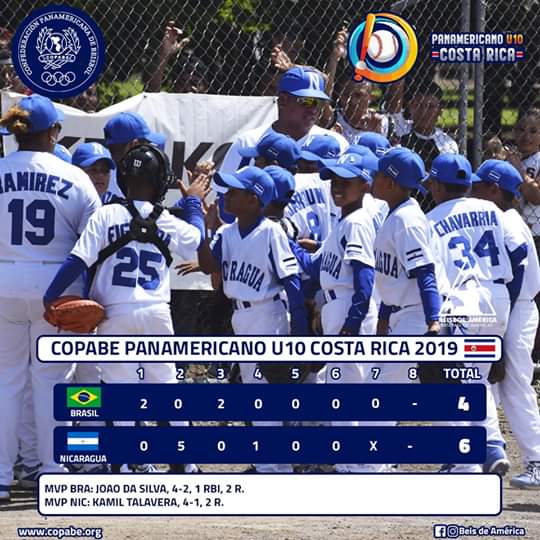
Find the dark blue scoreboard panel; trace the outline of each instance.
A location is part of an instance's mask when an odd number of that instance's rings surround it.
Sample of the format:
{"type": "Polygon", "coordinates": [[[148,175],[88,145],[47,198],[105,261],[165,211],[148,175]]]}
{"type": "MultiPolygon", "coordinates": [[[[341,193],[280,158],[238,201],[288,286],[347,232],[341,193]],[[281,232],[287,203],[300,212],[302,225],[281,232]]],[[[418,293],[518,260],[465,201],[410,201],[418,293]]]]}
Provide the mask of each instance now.
{"type": "Polygon", "coordinates": [[[471,421],[484,420],[486,413],[486,390],[483,384],[292,384],[109,384],[93,386],[56,385],[54,399],[54,415],[57,420],[89,421],[104,420],[151,420],[164,421],[181,420],[204,421],[259,421],[266,420],[299,421],[303,420],[334,421],[352,420],[365,421],[471,421]]]}
{"type": "Polygon", "coordinates": [[[70,463],[73,456],[95,456],[90,462],[127,463],[375,463],[481,463],[485,462],[486,446],[485,428],[480,427],[403,426],[391,427],[372,426],[352,427],[299,427],[279,426],[235,427],[93,427],[82,428],[57,427],[54,433],[55,460],[60,463],[70,463]]]}
{"type": "Polygon", "coordinates": [[[482,463],[485,459],[486,438],[484,428],[460,424],[485,419],[486,389],[480,384],[454,384],[432,385],[410,384],[240,384],[110,384],[97,386],[59,385],[55,387],[54,413],[57,420],[73,420],[73,427],[60,427],[55,429],[55,459],[61,463],[75,462],[75,456],[88,456],[88,462],[130,463],[482,463]],[[245,421],[247,426],[179,426],[174,423],[190,421],[245,421]],[[431,421],[444,423],[434,426],[394,426],[396,421],[431,421]],[[157,427],[138,427],[136,423],[147,420],[158,421],[157,427]],[[301,421],[319,421],[325,425],[302,426],[301,421]],[[113,421],[131,421],[133,426],[114,426],[113,421]],[[354,426],[331,425],[344,421],[356,421],[354,426]]]}

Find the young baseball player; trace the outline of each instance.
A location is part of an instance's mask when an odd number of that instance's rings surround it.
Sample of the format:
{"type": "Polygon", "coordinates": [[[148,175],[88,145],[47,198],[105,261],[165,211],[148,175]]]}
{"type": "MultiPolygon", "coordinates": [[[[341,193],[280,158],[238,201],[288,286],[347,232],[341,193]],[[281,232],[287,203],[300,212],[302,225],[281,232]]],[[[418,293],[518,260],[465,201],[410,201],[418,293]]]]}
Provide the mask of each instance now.
{"type": "MultiPolygon", "coordinates": [[[[321,314],[323,335],[375,335],[377,320],[377,307],[372,296],[375,273],[375,261],[373,247],[376,235],[384,220],[388,209],[386,203],[375,199],[368,193],[378,164],[376,159],[346,153],[335,164],[321,170],[321,179],[331,181],[331,192],[334,202],[341,210],[341,218],[324,242],[318,255],[321,285],[326,301],[321,314]]],[[[365,364],[333,363],[325,369],[326,383],[365,383],[371,366],[365,364]],[[335,378],[336,367],[340,374],[339,380],[335,378]]],[[[376,472],[383,469],[378,465],[336,464],[336,472],[376,472]]],[[[366,424],[358,421],[331,422],[334,426],[358,426],[366,424]]]]}
{"type": "Polygon", "coordinates": [[[520,197],[519,187],[522,183],[521,174],[511,165],[503,161],[489,160],[482,164],[478,170],[472,189],[473,196],[491,201],[503,211],[503,218],[508,229],[511,229],[522,243],[520,248],[526,255],[514,271],[514,278],[508,286],[512,306],[504,339],[504,353],[505,371],[504,378],[494,386],[495,397],[499,398],[511,428],[520,448],[525,464],[525,471],[510,480],[510,485],[524,489],[540,489],[540,417],[537,401],[537,395],[531,383],[533,372],[531,357],[538,321],[538,310],[533,300],[540,291],[540,268],[537,251],[530,230],[515,209],[516,197],[520,197]]]}
{"type": "Polygon", "coordinates": [[[370,132],[363,132],[358,138],[355,145],[362,146],[370,149],[377,157],[381,157],[392,147],[388,139],[384,136],[378,133],[370,132]]]}
{"type": "MultiPolygon", "coordinates": [[[[203,238],[203,219],[200,201],[191,198],[190,207],[184,206],[185,218],[190,224],[174,217],[159,204],[168,188],[175,182],[167,158],[158,148],[150,145],[141,145],[131,149],[119,164],[119,179],[126,184],[127,202],[106,205],[92,216],[76,245],[45,293],[44,302],[46,306],[60,296],[68,285],[84,271],[95,272],[90,289],[89,296],[104,306],[107,317],[98,327],[98,334],[123,335],[174,335],[169,305],[170,297],[169,267],[173,252],[185,258],[192,256],[203,238]]],[[[139,379],[137,372],[139,365],[126,363],[104,363],[100,365],[102,380],[107,383],[137,383],[139,379]]],[[[145,382],[162,383],[176,383],[176,371],[173,363],[141,363],[145,371],[145,382]]],[[[136,472],[151,472],[152,468],[148,466],[135,467],[136,472]]],[[[174,425],[187,425],[187,422],[170,422],[174,425]]]]}
{"type": "MultiPolygon", "coordinates": [[[[453,333],[472,335],[504,335],[508,319],[509,303],[508,293],[505,284],[512,279],[512,255],[507,255],[507,248],[511,253],[519,245],[505,232],[502,212],[491,202],[465,197],[471,185],[473,176],[470,164],[465,157],[454,154],[441,154],[433,162],[428,185],[437,206],[427,215],[433,231],[433,243],[436,247],[448,278],[450,286],[444,310],[455,316],[468,317],[469,321],[450,328],[453,333]]],[[[476,364],[487,387],[487,409],[486,420],[477,424],[487,428],[488,453],[484,471],[504,474],[508,467],[499,426],[496,406],[490,387],[487,381],[491,364],[476,364]]],[[[450,472],[479,472],[479,466],[451,466],[450,472]]]]}
{"type": "MultiPolygon", "coordinates": [[[[165,142],[166,138],[164,134],[151,131],[147,123],[140,114],[133,112],[123,112],[114,116],[108,121],[104,127],[105,144],[109,151],[114,162],[118,164],[128,151],[135,146],[146,143],[149,143],[159,148],[165,142]]],[[[125,197],[124,187],[118,184],[116,176],[116,172],[113,168],[111,175],[110,182],[105,193],[102,198],[104,203],[109,202],[114,196],[122,198],[125,197]]]]}
{"type": "Polygon", "coordinates": [[[296,186],[294,195],[285,210],[285,216],[293,222],[298,230],[298,241],[301,246],[311,252],[315,252],[322,244],[329,234],[333,220],[338,213],[330,195],[329,184],[322,181],[319,175],[319,161],[336,159],[340,153],[339,143],[332,137],[328,135],[310,135],[305,142],[300,155],[299,168],[300,173],[295,176],[296,186]]]}
{"type": "MultiPolygon", "coordinates": [[[[60,132],[63,115],[48,98],[33,94],[22,99],[3,116],[0,122],[2,135],[15,135],[19,149],[0,161],[0,214],[4,223],[4,233],[0,239],[0,398],[0,500],[9,501],[13,465],[17,457],[18,433],[23,396],[27,381],[31,381],[41,472],[67,472],[64,467],[55,463],[53,457],[53,427],[63,424],[54,420],[52,399],[54,384],[69,382],[73,365],[36,362],[36,340],[39,335],[56,333],[56,329],[44,320],[41,298],[47,285],[72,248],[93,212],[100,206],[100,201],[87,175],[82,171],[60,159],[52,153],[60,132]]],[[[70,287],[69,294],[82,294],[82,280],[70,287]]]]}
{"type": "MultiPolygon", "coordinates": [[[[417,202],[410,197],[411,191],[416,188],[425,176],[424,164],[419,155],[407,148],[392,148],[380,160],[371,191],[375,197],[388,202],[389,212],[375,239],[374,249],[375,253],[376,285],[382,300],[379,315],[377,334],[384,335],[390,332],[399,335],[423,335],[427,332],[438,334],[440,329],[439,316],[441,302],[438,287],[437,262],[431,247],[431,233],[429,225],[417,202]]],[[[408,382],[408,364],[381,364],[380,382],[408,382]]]]}
{"type": "Polygon", "coordinates": [[[117,168],[108,149],[96,142],[79,144],[72,155],[72,163],[86,172],[90,178],[100,197],[106,192],[110,182],[111,172],[117,168]]]}
{"type": "MultiPolygon", "coordinates": [[[[275,189],[273,180],[265,171],[256,167],[245,167],[233,174],[216,173],[213,182],[228,189],[224,196],[225,210],[236,217],[235,223],[223,225],[216,233],[210,245],[206,240],[199,250],[199,263],[204,273],[221,271],[225,295],[233,300],[235,310],[232,317],[232,325],[236,335],[307,335],[307,325],[298,267],[285,233],[279,224],[262,216],[265,207],[275,198],[275,189]],[[280,296],[284,290],[287,296],[289,314],[280,296]]],[[[243,383],[267,383],[255,364],[241,363],[240,368],[243,383]]],[[[292,472],[292,466],[288,464],[256,464],[256,472],[292,472]]],[[[253,425],[282,425],[282,422],[254,422],[253,425]]]]}

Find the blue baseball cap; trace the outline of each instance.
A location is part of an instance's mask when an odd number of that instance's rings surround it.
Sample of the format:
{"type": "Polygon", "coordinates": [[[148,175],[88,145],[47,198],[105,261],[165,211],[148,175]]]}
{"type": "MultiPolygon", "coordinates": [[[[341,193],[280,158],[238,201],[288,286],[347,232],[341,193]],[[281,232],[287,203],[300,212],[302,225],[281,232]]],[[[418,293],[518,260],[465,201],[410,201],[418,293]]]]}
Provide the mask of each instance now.
{"type": "Polygon", "coordinates": [[[378,133],[372,132],[365,132],[360,135],[356,141],[357,145],[369,148],[377,157],[381,157],[383,155],[392,147],[388,139],[382,135],[378,133]]]}
{"type": "Polygon", "coordinates": [[[318,161],[322,159],[337,159],[341,152],[340,145],[336,138],[330,135],[316,135],[309,137],[305,144],[301,149],[301,158],[307,161],[318,161]]]}
{"type": "MultiPolygon", "coordinates": [[[[48,98],[37,94],[34,94],[23,98],[17,103],[17,107],[21,108],[29,113],[30,128],[29,133],[35,133],[47,130],[53,125],[58,122],[64,120],[64,113],[60,110],[56,108],[52,101],[48,98]]],[[[0,127],[0,135],[12,135],[12,133],[5,127],[0,127]]]]}
{"type": "Polygon", "coordinates": [[[299,66],[295,66],[284,73],[278,83],[278,92],[283,92],[300,97],[311,97],[329,101],[329,97],[325,92],[325,82],[320,72],[313,68],[299,66]]]}
{"type": "Polygon", "coordinates": [[[165,145],[167,140],[167,136],[165,134],[157,132],[151,132],[147,137],[147,141],[151,143],[153,145],[157,147],[164,152],[165,150],[165,145]]]}
{"type": "Polygon", "coordinates": [[[68,163],[72,163],[72,155],[68,149],[64,146],[60,144],[57,143],[54,148],[53,153],[56,156],[68,163]]]}
{"type": "Polygon", "coordinates": [[[72,157],[72,163],[81,168],[89,167],[90,166],[97,161],[102,160],[106,161],[110,169],[115,169],[116,165],[112,158],[109,150],[102,145],[96,142],[92,142],[88,143],[85,143],[78,145],[72,157]]]}
{"type": "Polygon", "coordinates": [[[348,154],[351,153],[363,156],[369,156],[378,159],[374,152],[369,148],[367,146],[363,146],[355,144],[351,144],[345,151],[344,154],[348,154]]]}
{"type": "Polygon", "coordinates": [[[438,155],[433,161],[429,176],[443,183],[466,186],[470,186],[473,178],[472,168],[468,160],[464,156],[457,154],[451,154],[447,153],[438,155]]]}
{"type": "Polygon", "coordinates": [[[255,147],[249,147],[239,148],[239,152],[242,157],[248,157],[253,158],[261,156],[269,160],[276,160],[280,166],[288,169],[294,167],[300,158],[301,152],[300,148],[296,141],[287,135],[271,131],[260,140],[255,147]]]}
{"type": "Polygon", "coordinates": [[[274,181],[270,175],[262,169],[252,166],[248,166],[240,169],[233,174],[216,172],[213,179],[215,183],[220,187],[233,188],[250,191],[256,195],[264,208],[274,199],[275,191],[274,181]]]}
{"type": "Polygon", "coordinates": [[[425,167],[424,162],[418,154],[407,148],[403,147],[394,147],[379,159],[378,166],[378,171],[388,176],[398,183],[399,185],[408,189],[415,189],[426,176],[425,167]]]}
{"type": "Polygon", "coordinates": [[[274,183],[275,191],[273,199],[286,204],[291,198],[295,190],[295,177],[287,170],[281,167],[272,165],[273,166],[268,166],[263,169],[272,179],[274,183]]]}
{"type": "Polygon", "coordinates": [[[344,179],[360,178],[370,183],[373,181],[373,177],[374,173],[377,169],[377,160],[367,156],[362,156],[355,154],[345,154],[332,163],[320,170],[320,177],[325,180],[330,179],[333,173],[334,174],[344,179]]]}
{"type": "Polygon", "coordinates": [[[141,115],[135,112],[121,112],[110,119],[104,127],[105,142],[107,145],[116,144],[126,144],[136,139],[150,140],[149,138],[159,134],[151,131],[147,123],[141,115]]]}
{"type": "Polygon", "coordinates": [[[520,174],[516,168],[508,162],[494,159],[489,159],[482,163],[476,172],[475,178],[473,178],[473,182],[478,182],[482,181],[490,183],[495,183],[502,189],[511,192],[517,197],[521,196],[519,187],[523,180],[520,174]]]}

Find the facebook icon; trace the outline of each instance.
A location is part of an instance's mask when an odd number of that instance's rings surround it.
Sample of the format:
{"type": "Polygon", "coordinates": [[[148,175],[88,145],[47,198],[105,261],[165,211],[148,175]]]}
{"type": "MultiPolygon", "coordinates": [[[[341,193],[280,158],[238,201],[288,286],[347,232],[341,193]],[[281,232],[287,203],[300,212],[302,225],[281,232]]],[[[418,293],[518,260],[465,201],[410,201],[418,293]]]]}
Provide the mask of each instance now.
{"type": "Polygon", "coordinates": [[[435,526],[434,524],[433,534],[434,538],[447,538],[447,536],[446,532],[447,528],[446,525],[442,524],[436,524],[435,526]]]}

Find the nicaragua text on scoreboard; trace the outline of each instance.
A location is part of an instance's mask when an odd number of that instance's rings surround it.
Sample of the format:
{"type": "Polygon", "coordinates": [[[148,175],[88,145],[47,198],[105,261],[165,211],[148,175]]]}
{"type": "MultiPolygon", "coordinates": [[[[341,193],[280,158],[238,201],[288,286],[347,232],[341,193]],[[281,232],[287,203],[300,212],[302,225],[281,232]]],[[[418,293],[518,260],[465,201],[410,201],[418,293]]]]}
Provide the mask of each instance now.
{"type": "Polygon", "coordinates": [[[362,336],[354,337],[332,336],[314,337],[270,336],[218,336],[214,337],[186,336],[179,337],[165,336],[56,336],[38,337],[37,352],[38,359],[43,362],[188,362],[196,360],[208,362],[228,361],[233,362],[310,362],[316,360],[344,362],[493,362],[502,357],[502,339],[496,336],[469,337],[459,336],[362,336]]]}

